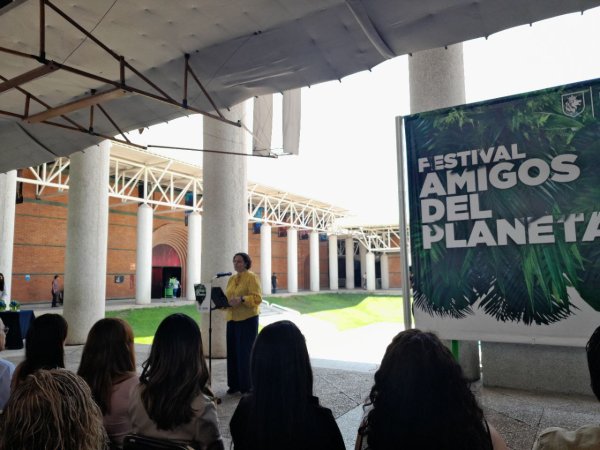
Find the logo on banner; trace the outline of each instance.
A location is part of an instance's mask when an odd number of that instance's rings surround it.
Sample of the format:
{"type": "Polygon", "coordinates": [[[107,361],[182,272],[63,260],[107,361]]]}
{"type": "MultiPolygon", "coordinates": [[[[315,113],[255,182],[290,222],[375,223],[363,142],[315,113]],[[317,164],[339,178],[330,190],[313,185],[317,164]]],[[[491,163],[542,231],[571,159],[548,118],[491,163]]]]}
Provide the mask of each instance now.
{"type": "Polygon", "coordinates": [[[584,91],[572,93],[562,95],[562,108],[564,114],[570,117],[576,117],[581,114],[585,110],[585,106],[584,91]]]}

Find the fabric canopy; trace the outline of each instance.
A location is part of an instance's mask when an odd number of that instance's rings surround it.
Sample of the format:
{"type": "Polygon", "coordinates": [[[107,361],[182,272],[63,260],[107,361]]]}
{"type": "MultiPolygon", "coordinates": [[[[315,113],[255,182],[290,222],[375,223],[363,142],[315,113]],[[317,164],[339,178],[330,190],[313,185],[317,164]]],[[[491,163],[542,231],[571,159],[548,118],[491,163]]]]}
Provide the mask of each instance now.
{"type": "Polygon", "coordinates": [[[221,110],[253,96],[285,91],[343,77],[367,69],[395,56],[443,46],[491,34],[504,29],[571,12],[581,11],[600,5],[600,0],[318,0],[202,0],[144,0],[45,1],[43,10],[39,0],[15,0],[0,10],[0,172],[38,164],[85,148],[105,138],[195,112],[221,110]],[[35,116],[49,109],[49,116],[35,116]]]}

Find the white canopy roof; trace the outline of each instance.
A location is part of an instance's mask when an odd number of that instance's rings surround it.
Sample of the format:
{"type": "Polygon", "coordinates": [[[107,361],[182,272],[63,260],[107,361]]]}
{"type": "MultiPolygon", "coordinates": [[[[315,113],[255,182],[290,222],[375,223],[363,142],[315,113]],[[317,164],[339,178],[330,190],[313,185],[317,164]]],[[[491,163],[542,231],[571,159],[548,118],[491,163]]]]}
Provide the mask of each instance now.
{"type": "Polygon", "coordinates": [[[571,12],[580,11],[600,5],[600,0],[271,0],[176,0],[93,0],[45,0],[41,9],[39,0],[16,0],[0,9],[0,172],[38,164],[82,149],[105,138],[187,114],[226,108],[250,97],[323,82],[368,69],[391,57],[486,36],[504,29],[571,12]],[[189,57],[186,71],[186,53],[189,57]]]}

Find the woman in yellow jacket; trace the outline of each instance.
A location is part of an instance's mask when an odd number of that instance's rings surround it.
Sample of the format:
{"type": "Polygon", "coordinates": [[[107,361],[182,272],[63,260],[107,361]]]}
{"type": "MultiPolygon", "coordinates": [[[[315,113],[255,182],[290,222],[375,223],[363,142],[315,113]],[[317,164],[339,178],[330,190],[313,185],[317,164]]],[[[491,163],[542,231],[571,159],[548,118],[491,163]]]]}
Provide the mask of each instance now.
{"type": "Polygon", "coordinates": [[[227,379],[229,388],[227,392],[231,394],[238,392],[247,393],[250,389],[250,371],[249,367],[251,350],[258,333],[258,324],[259,306],[262,301],[262,292],[259,277],[250,270],[252,262],[250,256],[245,253],[235,253],[233,260],[235,274],[229,279],[226,289],[226,294],[231,308],[227,308],[227,379]]]}

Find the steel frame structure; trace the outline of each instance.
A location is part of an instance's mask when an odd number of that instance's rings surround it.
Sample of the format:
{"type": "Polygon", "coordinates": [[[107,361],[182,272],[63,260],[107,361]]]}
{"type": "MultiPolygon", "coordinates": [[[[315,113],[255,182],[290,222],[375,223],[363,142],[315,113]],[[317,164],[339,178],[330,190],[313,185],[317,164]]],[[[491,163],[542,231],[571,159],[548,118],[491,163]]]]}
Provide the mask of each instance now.
{"type": "Polygon", "coordinates": [[[121,55],[110,48],[61,10],[49,0],[39,0],[39,50],[37,55],[31,54],[0,46],[0,52],[37,62],[41,65],[10,79],[0,75],[0,93],[14,89],[23,94],[23,114],[0,110],[0,115],[18,118],[29,123],[41,123],[137,146],[130,141],[102,104],[112,99],[129,95],[139,95],[215,119],[240,128],[242,124],[238,121],[234,122],[225,118],[189,64],[190,54],[185,54],[185,63],[182,69],[183,85],[182,102],[177,101],[163,89],[139,71],[121,55]],[[112,57],[119,69],[119,80],[114,80],[46,58],[46,41],[45,30],[47,9],[54,12],[81,33],[84,38],[89,40],[112,57]],[[93,91],[82,94],[81,98],[61,105],[51,106],[20,86],[59,70],[112,86],[107,90],[100,92],[93,91]],[[212,113],[190,105],[188,99],[188,83],[190,76],[217,113],[212,113]],[[121,139],[94,131],[94,117],[95,107],[102,113],[114,128],[115,133],[124,137],[121,139]],[[89,108],[89,123],[85,125],[72,120],[67,113],[89,108]],[[131,72],[146,84],[151,90],[137,88],[126,82],[126,71],[131,72]],[[42,113],[30,114],[31,100],[46,109],[42,113]],[[59,123],[49,119],[60,118],[69,124],[59,123]]]}
{"type": "MultiPolygon", "coordinates": [[[[109,197],[119,199],[121,203],[111,203],[111,208],[138,203],[145,203],[153,207],[156,214],[167,214],[185,211],[203,213],[203,181],[200,168],[157,155],[152,154],[152,163],[142,162],[142,155],[148,155],[132,146],[122,146],[128,151],[109,154],[109,197]],[[186,204],[186,198],[190,193],[193,200],[191,205],[186,204]],[[188,170],[178,170],[175,166],[182,168],[188,170]]],[[[369,252],[392,252],[400,250],[399,228],[395,225],[341,227],[337,225],[338,220],[346,216],[347,212],[340,208],[285,192],[280,192],[252,182],[248,188],[248,222],[253,223],[263,223],[278,227],[293,227],[301,230],[332,234],[342,237],[349,236],[364,245],[369,252]]],[[[63,195],[69,188],[69,174],[70,160],[66,157],[61,157],[52,162],[24,169],[32,177],[18,176],[16,181],[36,185],[36,198],[47,198],[63,195]],[[56,188],[58,192],[47,192],[48,188],[56,188]]]]}

